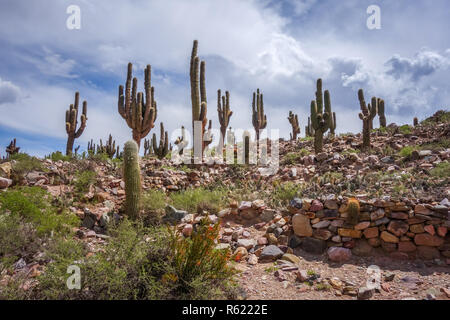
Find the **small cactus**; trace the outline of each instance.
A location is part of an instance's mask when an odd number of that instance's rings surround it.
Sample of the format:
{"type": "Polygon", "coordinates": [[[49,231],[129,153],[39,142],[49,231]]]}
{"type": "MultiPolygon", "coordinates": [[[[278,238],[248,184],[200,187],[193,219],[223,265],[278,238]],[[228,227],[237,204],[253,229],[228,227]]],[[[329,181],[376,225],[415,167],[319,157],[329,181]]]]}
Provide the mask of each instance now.
{"type": "Polygon", "coordinates": [[[152,152],[152,147],[149,139],[144,139],[144,156],[150,155],[152,152]]]}
{"type": "Polygon", "coordinates": [[[374,96],[372,99],[372,107],[369,103],[367,106],[364,97],[363,89],[359,89],[358,93],[358,97],[360,105],[362,111],[359,115],[360,119],[363,120],[363,141],[362,150],[366,150],[370,149],[371,145],[370,140],[370,136],[372,125],[372,119],[376,116],[377,112],[377,100],[374,96]]]}
{"type": "Polygon", "coordinates": [[[292,127],[291,140],[297,140],[297,135],[300,134],[300,128],[298,119],[298,115],[292,113],[294,112],[290,111],[289,112],[288,120],[292,127]]]}
{"type": "Polygon", "coordinates": [[[352,198],[348,201],[347,208],[347,214],[348,214],[347,218],[347,222],[354,225],[358,223],[359,221],[360,209],[360,205],[358,200],[354,198],[352,198]]]}
{"type": "Polygon", "coordinates": [[[16,144],[16,138],[14,138],[6,148],[6,153],[8,154],[7,158],[9,158],[13,155],[19,153],[20,147],[17,147],[16,144]]]}
{"type": "Polygon", "coordinates": [[[69,110],[66,111],[65,122],[66,130],[68,137],[66,151],[66,156],[71,156],[75,139],[81,136],[86,126],[87,116],[87,102],[83,100],[82,114],[80,117],[81,124],[77,130],[78,118],[79,96],[79,92],[75,92],[75,99],[74,104],[70,104],[69,110]]]}
{"type": "Polygon", "coordinates": [[[153,152],[157,155],[159,159],[162,159],[168,154],[169,150],[169,145],[168,132],[164,130],[164,126],[162,122],[160,124],[160,136],[159,147],[157,144],[157,140],[156,135],[154,132],[152,139],[152,144],[153,152]]]}
{"type": "Polygon", "coordinates": [[[141,202],[141,180],[139,163],[138,146],[134,140],[130,140],[124,144],[123,158],[124,162],[123,167],[124,172],[123,172],[125,184],[125,192],[126,196],[125,203],[125,212],[128,216],[132,218],[136,218],[140,216],[141,202]]]}
{"type": "Polygon", "coordinates": [[[413,124],[415,127],[419,125],[419,122],[417,117],[414,117],[413,122],[413,124]]]}

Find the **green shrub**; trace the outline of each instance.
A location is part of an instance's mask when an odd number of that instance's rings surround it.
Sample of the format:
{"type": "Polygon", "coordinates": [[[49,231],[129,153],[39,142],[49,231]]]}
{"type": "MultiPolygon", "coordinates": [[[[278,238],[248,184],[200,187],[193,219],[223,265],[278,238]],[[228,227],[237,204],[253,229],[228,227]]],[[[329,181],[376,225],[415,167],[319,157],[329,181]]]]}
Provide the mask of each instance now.
{"type": "Polygon", "coordinates": [[[12,165],[11,179],[12,179],[14,184],[22,184],[25,175],[32,171],[46,171],[46,170],[39,159],[35,157],[32,157],[25,153],[18,153],[11,156],[11,160],[16,160],[12,165]]]}
{"type": "Polygon", "coordinates": [[[271,196],[272,201],[275,206],[280,205],[287,205],[293,198],[301,196],[300,188],[295,183],[291,182],[284,182],[286,183],[277,184],[275,187],[271,196]]]}
{"type": "Polygon", "coordinates": [[[174,207],[191,212],[200,212],[204,210],[210,211],[212,213],[216,213],[222,209],[227,203],[227,199],[226,190],[221,188],[216,188],[212,190],[206,189],[202,187],[198,188],[192,188],[184,190],[179,192],[173,193],[169,196],[174,207]]]}
{"type": "Polygon", "coordinates": [[[297,152],[293,152],[287,153],[284,157],[282,161],[282,164],[294,164],[299,162],[301,158],[305,156],[310,154],[310,153],[307,149],[303,148],[297,152]]]}
{"type": "Polygon", "coordinates": [[[443,178],[447,178],[447,180],[450,176],[450,163],[446,161],[440,163],[434,168],[430,171],[430,172],[433,177],[443,178]]]}
{"type": "Polygon", "coordinates": [[[54,152],[45,158],[51,159],[51,160],[56,162],[57,161],[69,161],[73,159],[72,157],[64,155],[59,151],[55,151],[57,152],[54,152]]]}
{"type": "Polygon", "coordinates": [[[95,184],[96,182],[96,177],[97,175],[95,171],[87,170],[83,170],[85,171],[76,171],[73,183],[75,188],[76,193],[85,193],[89,191],[90,186],[95,184]]]}
{"type": "Polygon", "coordinates": [[[145,212],[146,211],[160,211],[164,210],[165,207],[167,202],[166,198],[167,198],[165,193],[163,191],[154,189],[150,189],[144,193],[142,201],[142,206],[145,212]]]}
{"type": "Polygon", "coordinates": [[[399,132],[402,134],[411,134],[412,132],[412,127],[406,124],[404,125],[403,125],[399,127],[398,128],[399,132]]]}
{"type": "Polygon", "coordinates": [[[401,149],[398,154],[402,157],[406,158],[411,156],[413,151],[417,149],[413,146],[406,146],[401,149]]]}

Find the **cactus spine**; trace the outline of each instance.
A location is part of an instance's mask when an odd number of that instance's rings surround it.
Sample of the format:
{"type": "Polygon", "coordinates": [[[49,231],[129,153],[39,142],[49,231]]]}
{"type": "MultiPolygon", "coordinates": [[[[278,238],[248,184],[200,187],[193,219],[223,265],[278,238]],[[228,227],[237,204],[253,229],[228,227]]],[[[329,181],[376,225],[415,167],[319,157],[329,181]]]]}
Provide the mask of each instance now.
{"type": "Polygon", "coordinates": [[[196,140],[194,126],[194,121],[202,121],[202,129],[200,138],[202,143],[202,156],[205,146],[206,148],[203,138],[205,131],[206,125],[208,121],[206,117],[207,113],[207,101],[206,97],[205,76],[205,61],[200,61],[200,59],[197,55],[198,41],[194,39],[190,63],[190,78],[191,92],[192,114],[192,124],[194,136],[194,140],[196,140]]]}
{"type": "Polygon", "coordinates": [[[288,119],[292,127],[291,140],[297,140],[297,135],[300,134],[300,128],[297,114],[294,115],[292,111],[289,111],[289,114],[288,119]]]}
{"type": "Polygon", "coordinates": [[[362,150],[369,150],[371,145],[370,142],[371,124],[373,119],[377,113],[377,101],[376,97],[372,98],[372,107],[369,103],[367,106],[364,97],[363,89],[359,89],[358,93],[358,97],[360,105],[362,111],[359,115],[360,119],[363,120],[363,141],[362,150]]]}
{"type": "Polygon", "coordinates": [[[262,130],[266,128],[267,124],[267,118],[264,112],[263,94],[261,93],[260,92],[258,87],[256,94],[255,92],[253,93],[252,108],[252,123],[256,133],[257,150],[259,148],[259,144],[260,130],[262,130]]]}
{"type": "Polygon", "coordinates": [[[233,113],[230,109],[229,98],[229,92],[227,91],[225,92],[225,96],[221,96],[221,91],[219,88],[218,93],[218,98],[217,96],[218,105],[218,114],[220,126],[222,145],[223,146],[224,144],[225,136],[227,128],[229,124],[229,121],[233,113]],[[222,104],[221,102],[222,99],[222,104]]]}
{"type": "Polygon", "coordinates": [[[380,128],[384,128],[386,127],[386,123],[385,110],[384,100],[383,100],[379,98],[377,100],[377,105],[379,120],[380,128]]]}
{"type": "Polygon", "coordinates": [[[128,63],[127,77],[124,97],[124,89],[122,85],[119,86],[118,109],[120,115],[126,120],[127,124],[132,130],[133,141],[135,140],[139,148],[141,139],[147,136],[150,131],[154,126],[154,123],[157,116],[157,105],[154,96],[154,87],[151,86],[151,66],[147,65],[145,72],[145,80],[144,84],[145,92],[145,103],[144,100],[144,94],[141,92],[137,93],[137,78],[132,78],[132,64],[128,63]]]}
{"type": "Polygon", "coordinates": [[[152,145],[154,153],[158,156],[159,159],[163,159],[168,153],[169,151],[168,140],[169,142],[168,136],[168,132],[164,130],[164,126],[162,122],[160,124],[160,136],[159,147],[157,144],[157,140],[156,135],[154,132],[152,139],[152,145]]]}
{"type": "Polygon", "coordinates": [[[125,191],[126,195],[125,206],[125,211],[128,216],[132,218],[136,218],[139,217],[141,206],[141,183],[140,170],[139,165],[138,146],[136,142],[132,140],[126,142],[124,146],[123,156],[124,162],[123,166],[124,170],[125,191]]]}
{"type": "Polygon", "coordinates": [[[75,92],[75,100],[74,104],[71,104],[69,108],[66,112],[65,120],[66,124],[66,131],[68,135],[67,145],[66,150],[66,155],[71,156],[75,139],[81,136],[86,126],[87,116],[87,102],[83,100],[82,114],[80,118],[81,123],[77,131],[78,118],[79,96],[79,92],[75,92]]]}
{"type": "Polygon", "coordinates": [[[317,83],[316,100],[311,100],[311,125],[314,130],[314,145],[316,154],[322,152],[323,146],[323,136],[325,132],[329,129],[332,122],[330,119],[332,117],[330,97],[329,91],[325,89],[324,96],[324,100],[322,97],[322,80],[318,78],[317,83]],[[325,113],[323,108],[324,106],[323,100],[325,103],[325,113]]]}

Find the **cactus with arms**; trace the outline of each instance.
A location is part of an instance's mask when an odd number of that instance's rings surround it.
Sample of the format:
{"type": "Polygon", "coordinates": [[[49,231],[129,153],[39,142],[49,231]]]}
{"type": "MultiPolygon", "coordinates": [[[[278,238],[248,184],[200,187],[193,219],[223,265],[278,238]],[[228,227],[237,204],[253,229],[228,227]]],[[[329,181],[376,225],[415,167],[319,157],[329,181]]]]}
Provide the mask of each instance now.
{"type": "Polygon", "coordinates": [[[163,158],[168,154],[169,150],[168,142],[169,142],[168,136],[168,132],[164,130],[164,126],[162,122],[160,124],[160,136],[159,147],[157,144],[157,140],[156,135],[154,132],[152,139],[152,145],[154,153],[158,156],[159,160],[163,158]]]}
{"type": "Polygon", "coordinates": [[[316,154],[322,152],[323,146],[323,136],[326,131],[330,128],[332,121],[329,119],[332,117],[330,97],[329,91],[326,89],[322,98],[322,80],[318,78],[317,83],[316,100],[311,100],[311,125],[314,131],[314,146],[316,154]],[[324,109],[324,103],[325,105],[325,112],[324,109]]]}
{"type": "Polygon", "coordinates": [[[206,117],[207,113],[207,101],[206,97],[205,76],[205,61],[200,61],[200,59],[197,55],[198,41],[194,39],[190,63],[190,78],[191,92],[192,114],[192,123],[194,136],[194,140],[201,139],[202,151],[202,155],[206,145],[203,139],[205,132],[206,125],[208,121],[206,117]],[[202,125],[202,128],[200,137],[195,137],[194,121],[201,121],[202,125]]]}
{"type": "Polygon", "coordinates": [[[137,143],[132,140],[125,143],[124,147],[123,156],[124,163],[123,164],[125,187],[125,192],[126,196],[125,203],[125,211],[128,216],[132,218],[136,218],[139,216],[141,207],[141,180],[139,164],[138,147],[137,143]]]}
{"type": "Polygon", "coordinates": [[[229,92],[227,91],[225,92],[225,96],[221,96],[221,91],[219,88],[218,93],[218,98],[217,96],[218,105],[218,114],[220,126],[221,135],[222,147],[224,144],[226,131],[229,124],[230,119],[233,113],[230,109],[229,98],[229,92]]]}
{"type": "Polygon", "coordinates": [[[127,78],[124,96],[124,89],[122,85],[119,86],[118,109],[120,115],[126,120],[127,124],[132,130],[133,141],[135,140],[139,148],[141,139],[146,137],[150,131],[154,127],[154,123],[157,116],[157,105],[154,96],[154,87],[151,86],[151,66],[147,65],[145,72],[145,80],[144,84],[145,92],[145,103],[144,100],[144,94],[141,92],[137,93],[137,78],[132,78],[132,65],[130,62],[128,65],[127,78]]]}
{"type": "Polygon", "coordinates": [[[256,94],[255,92],[253,93],[252,108],[252,123],[256,133],[256,136],[257,148],[259,148],[259,144],[260,130],[262,130],[266,128],[267,124],[267,118],[264,112],[263,94],[261,93],[260,92],[258,87],[256,94]]]}
{"type": "Polygon", "coordinates": [[[370,136],[373,118],[377,115],[377,100],[374,96],[372,99],[372,105],[368,104],[367,106],[364,97],[363,89],[359,89],[358,93],[358,97],[360,105],[362,112],[358,114],[360,118],[363,122],[363,141],[362,150],[366,150],[370,149],[370,136]]]}
{"type": "Polygon", "coordinates": [[[77,130],[78,118],[79,96],[79,92],[75,92],[75,100],[74,104],[71,104],[69,108],[66,112],[66,130],[68,137],[66,151],[66,156],[71,156],[75,139],[81,136],[86,126],[87,116],[87,102],[83,101],[82,113],[80,117],[81,124],[77,130]]]}
{"type": "Polygon", "coordinates": [[[101,138],[100,141],[100,146],[97,146],[97,153],[104,153],[108,155],[108,157],[112,159],[116,153],[116,144],[115,140],[112,139],[112,135],[110,134],[107,142],[104,146],[101,138]]]}
{"type": "Polygon", "coordinates": [[[7,159],[8,158],[9,158],[14,154],[15,154],[19,153],[20,147],[17,147],[16,144],[16,138],[14,138],[6,148],[6,152],[8,155],[7,159]]]}
{"type": "Polygon", "coordinates": [[[288,119],[292,127],[291,140],[297,140],[297,135],[300,134],[300,128],[298,119],[298,115],[293,113],[292,111],[289,111],[289,114],[288,119]]]}

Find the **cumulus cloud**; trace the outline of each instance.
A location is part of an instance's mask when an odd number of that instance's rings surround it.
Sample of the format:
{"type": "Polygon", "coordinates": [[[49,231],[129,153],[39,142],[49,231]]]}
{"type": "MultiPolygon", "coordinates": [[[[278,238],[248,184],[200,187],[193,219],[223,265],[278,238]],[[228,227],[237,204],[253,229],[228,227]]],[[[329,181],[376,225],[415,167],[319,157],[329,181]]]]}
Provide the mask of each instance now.
{"type": "Polygon", "coordinates": [[[19,87],[15,85],[11,82],[10,81],[2,80],[0,77],[0,104],[14,103],[18,100],[20,95],[20,91],[19,87]]]}

